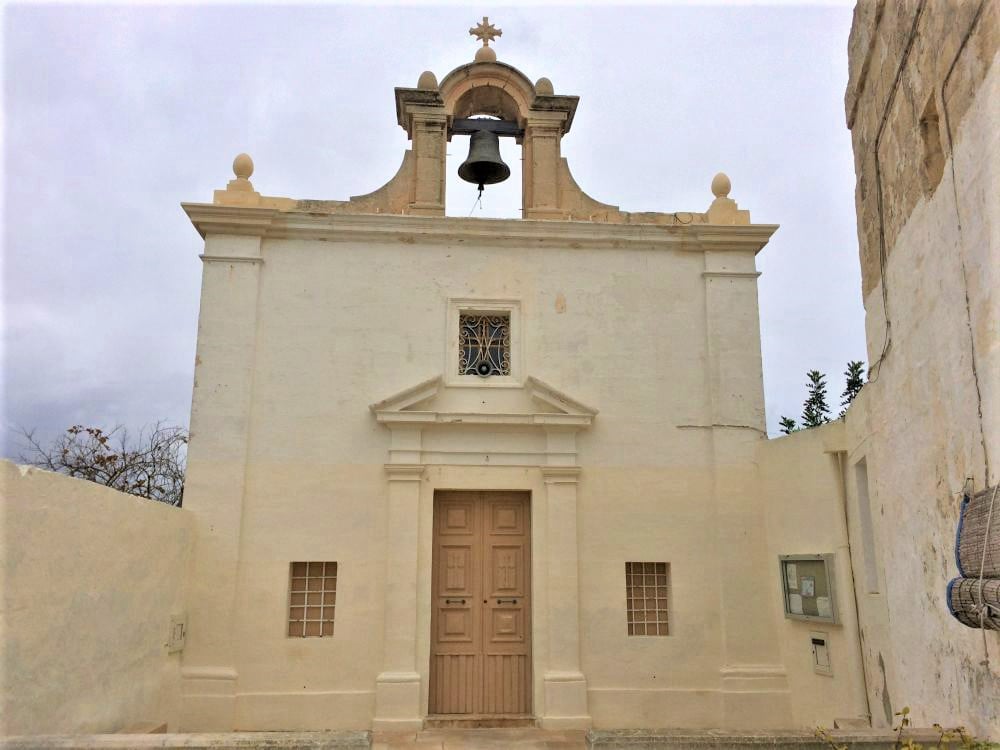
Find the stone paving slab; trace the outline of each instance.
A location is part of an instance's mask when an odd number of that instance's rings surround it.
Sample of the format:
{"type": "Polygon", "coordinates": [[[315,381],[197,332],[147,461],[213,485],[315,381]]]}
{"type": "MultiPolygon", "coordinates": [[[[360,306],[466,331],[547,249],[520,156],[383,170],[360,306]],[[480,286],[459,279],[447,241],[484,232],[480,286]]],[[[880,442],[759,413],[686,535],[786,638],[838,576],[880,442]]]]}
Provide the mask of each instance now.
{"type": "MultiPolygon", "coordinates": [[[[731,732],[716,730],[623,730],[553,731],[536,728],[504,728],[500,729],[433,729],[411,732],[340,731],[332,732],[261,732],[73,735],[40,735],[0,738],[0,750],[144,750],[156,748],[182,748],[186,750],[366,750],[501,750],[626,750],[725,750],[729,748],[779,748],[783,750],[831,750],[830,745],[808,731],[731,732]]],[[[870,730],[834,730],[831,735],[837,745],[845,745],[852,750],[893,750],[896,734],[870,730]]],[[[939,739],[937,731],[916,729],[902,735],[933,748],[939,739]]]]}
{"type": "Polygon", "coordinates": [[[518,750],[586,750],[585,731],[552,731],[531,727],[527,728],[452,729],[430,729],[417,732],[400,733],[376,732],[373,737],[373,750],[500,750],[507,748],[518,750]]]}
{"type": "MultiPolygon", "coordinates": [[[[746,731],[698,730],[591,730],[586,737],[588,750],[624,750],[628,748],[639,750],[716,750],[747,747],[763,748],[772,747],[784,750],[832,750],[829,743],[817,737],[814,732],[802,730],[746,731]]],[[[851,750],[894,750],[898,736],[894,732],[870,730],[833,730],[828,733],[837,746],[845,745],[851,750]]],[[[934,747],[940,736],[935,730],[914,729],[903,733],[903,738],[934,747]]]]}
{"type": "Polygon", "coordinates": [[[111,734],[79,735],[35,735],[0,738],[0,750],[144,750],[154,748],[182,748],[189,750],[366,750],[371,747],[371,733],[367,731],[332,731],[328,732],[243,732],[221,733],[111,734]]]}

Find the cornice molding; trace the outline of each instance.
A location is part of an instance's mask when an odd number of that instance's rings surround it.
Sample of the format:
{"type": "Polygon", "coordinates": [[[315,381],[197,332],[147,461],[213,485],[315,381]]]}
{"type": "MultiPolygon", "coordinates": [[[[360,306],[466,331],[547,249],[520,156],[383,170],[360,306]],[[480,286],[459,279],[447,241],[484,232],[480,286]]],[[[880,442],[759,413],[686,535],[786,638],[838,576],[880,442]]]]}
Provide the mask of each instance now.
{"type": "Polygon", "coordinates": [[[460,217],[424,217],[407,215],[312,213],[271,208],[192,203],[183,203],[182,207],[202,237],[211,234],[260,236],[265,239],[293,239],[356,242],[402,242],[413,246],[444,242],[473,242],[480,245],[506,246],[619,248],[625,246],[696,252],[719,250],[759,252],[779,227],[771,224],[731,225],[692,224],[684,225],[618,224],[590,222],[513,219],[472,219],[460,217]]]}
{"type": "Polygon", "coordinates": [[[198,257],[204,262],[244,263],[252,263],[263,264],[263,259],[259,257],[239,256],[227,256],[203,254],[198,257]]]}
{"type": "Polygon", "coordinates": [[[706,278],[742,278],[755,279],[761,276],[761,272],[712,271],[703,271],[702,276],[706,278]]]}
{"type": "Polygon", "coordinates": [[[214,666],[190,666],[181,668],[181,675],[182,679],[234,681],[238,679],[238,674],[236,670],[228,667],[214,666]]]}
{"type": "Polygon", "coordinates": [[[394,464],[388,463],[384,467],[389,481],[420,481],[423,476],[425,468],[423,464],[394,464]]]}
{"type": "Polygon", "coordinates": [[[212,204],[182,203],[182,207],[196,229],[203,238],[210,234],[265,236],[276,214],[280,213],[279,209],[239,206],[228,206],[212,204]]]}
{"type": "Polygon", "coordinates": [[[783,665],[763,664],[741,664],[739,665],[725,665],[719,669],[720,675],[724,678],[746,679],[779,678],[786,677],[787,673],[783,665]]]}
{"type": "Polygon", "coordinates": [[[500,413],[452,412],[417,411],[378,412],[376,414],[377,421],[391,426],[401,424],[440,425],[513,425],[544,427],[560,426],[569,427],[588,427],[594,419],[589,415],[542,413],[520,414],[500,413]]]}
{"type": "Polygon", "coordinates": [[[546,484],[577,484],[581,473],[581,467],[577,466],[541,466],[540,469],[542,474],[543,480],[546,484]]]}
{"type": "Polygon", "coordinates": [[[462,425],[523,426],[545,428],[567,428],[582,429],[590,426],[598,412],[590,407],[532,376],[528,376],[521,387],[529,398],[538,400],[559,410],[558,412],[474,412],[441,410],[435,409],[432,401],[442,389],[451,387],[444,384],[442,375],[438,375],[408,388],[392,396],[368,406],[379,422],[391,428],[442,425],[462,425]],[[429,403],[419,410],[410,408],[423,402],[429,403]]]}

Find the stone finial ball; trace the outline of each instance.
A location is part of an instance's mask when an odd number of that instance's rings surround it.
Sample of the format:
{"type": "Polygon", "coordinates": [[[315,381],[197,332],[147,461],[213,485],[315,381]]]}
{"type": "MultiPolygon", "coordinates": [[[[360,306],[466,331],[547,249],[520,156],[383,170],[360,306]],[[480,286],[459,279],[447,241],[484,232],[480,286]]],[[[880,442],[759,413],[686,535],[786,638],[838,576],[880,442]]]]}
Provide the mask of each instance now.
{"type": "Polygon", "coordinates": [[[728,197],[731,189],[731,182],[729,177],[724,173],[721,172],[716,174],[711,183],[711,189],[714,195],[718,198],[728,197]]]}
{"type": "Polygon", "coordinates": [[[478,49],[475,55],[474,61],[478,63],[487,62],[496,62],[497,59],[496,52],[490,47],[483,46],[478,49]]]}
{"type": "Polygon", "coordinates": [[[439,86],[435,74],[431,71],[427,70],[422,73],[418,79],[417,88],[423,90],[437,90],[439,86]]]}
{"type": "Polygon", "coordinates": [[[252,175],[254,167],[251,157],[245,153],[241,153],[234,158],[233,167],[233,171],[237,178],[248,179],[252,175]]]}
{"type": "Polygon", "coordinates": [[[536,94],[541,95],[550,96],[554,95],[554,90],[552,82],[547,77],[541,77],[535,84],[535,88],[536,94]]]}

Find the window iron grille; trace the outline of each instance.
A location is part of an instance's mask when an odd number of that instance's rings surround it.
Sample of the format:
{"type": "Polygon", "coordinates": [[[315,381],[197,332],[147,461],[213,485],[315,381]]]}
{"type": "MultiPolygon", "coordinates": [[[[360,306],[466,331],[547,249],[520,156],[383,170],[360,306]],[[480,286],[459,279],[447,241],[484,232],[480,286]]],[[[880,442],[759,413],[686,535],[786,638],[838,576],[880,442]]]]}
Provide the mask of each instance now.
{"type": "Polygon", "coordinates": [[[669,563],[663,562],[625,562],[627,606],[627,627],[629,636],[640,636],[644,635],[663,636],[669,635],[668,620],[669,580],[669,563]]]}
{"type": "Polygon", "coordinates": [[[477,375],[484,378],[495,375],[509,376],[511,371],[510,358],[510,319],[508,315],[486,314],[460,314],[459,319],[459,375],[477,375]]]}
{"type": "Polygon", "coordinates": [[[334,632],[334,619],[336,598],[337,562],[292,562],[290,566],[290,585],[288,637],[331,637],[334,632]]]}

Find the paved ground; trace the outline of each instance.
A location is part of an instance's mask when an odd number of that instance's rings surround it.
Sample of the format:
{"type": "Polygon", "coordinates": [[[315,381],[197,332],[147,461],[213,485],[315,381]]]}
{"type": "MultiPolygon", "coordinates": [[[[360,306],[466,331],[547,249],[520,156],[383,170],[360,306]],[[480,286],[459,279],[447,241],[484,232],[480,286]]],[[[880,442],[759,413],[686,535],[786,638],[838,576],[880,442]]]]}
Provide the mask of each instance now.
{"type": "MultiPolygon", "coordinates": [[[[244,732],[197,734],[114,734],[96,735],[0,737],[0,750],[127,750],[181,748],[188,750],[395,750],[584,750],[588,747],[592,750],[729,750],[736,748],[787,750],[830,750],[830,745],[807,731],[730,732],[717,730],[675,730],[567,731],[549,731],[532,728],[457,729],[445,728],[413,732],[371,733],[364,731],[320,732],[244,732]]],[[[865,731],[835,731],[836,744],[855,750],[893,750],[896,738],[891,732],[865,731]]],[[[937,747],[938,732],[914,729],[909,736],[928,747],[937,747]]]]}
{"type": "Polygon", "coordinates": [[[582,750],[586,748],[585,731],[550,731],[534,728],[496,728],[492,729],[430,729],[417,732],[374,732],[372,750],[500,750],[507,747],[516,750],[582,750]]]}

